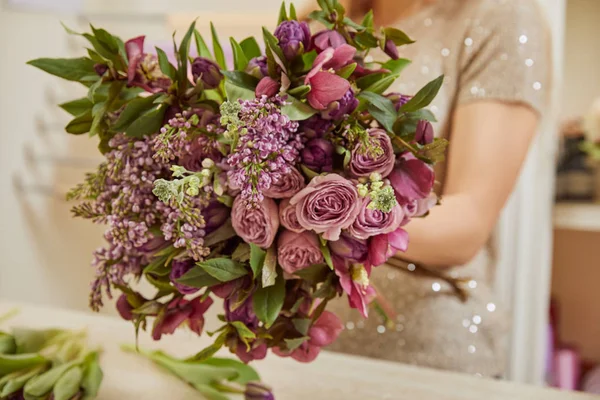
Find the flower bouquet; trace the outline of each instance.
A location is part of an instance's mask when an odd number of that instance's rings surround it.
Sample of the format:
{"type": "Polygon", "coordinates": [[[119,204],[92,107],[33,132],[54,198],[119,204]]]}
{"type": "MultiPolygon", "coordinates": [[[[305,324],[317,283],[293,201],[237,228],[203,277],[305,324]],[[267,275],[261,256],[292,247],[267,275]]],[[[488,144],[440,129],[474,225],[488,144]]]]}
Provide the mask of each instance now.
{"type": "Polygon", "coordinates": [[[67,196],[80,202],[73,209],[74,215],[107,225],[106,246],[96,251],[93,263],[98,272],[91,288],[90,305],[96,311],[103,305],[103,297],[120,291],[116,307],[123,318],[132,321],[136,330],[149,328],[155,340],[185,325],[201,335],[205,314],[216,298],[223,299],[222,327],[210,333],[214,342],[192,358],[204,361],[225,345],[244,362],[264,358],[268,350],[306,363],[315,359],[321,348],[333,342],[343,327],[339,318],[326,307],[335,296],[347,296],[349,305],[367,316],[368,305],[377,296],[369,281],[371,270],[408,245],[408,234],[403,228],[414,217],[423,217],[438,200],[432,192],[434,174],[432,166],[443,158],[447,141],[433,138],[433,115],[425,109],[442,85],[442,76],[411,96],[386,92],[410,60],[399,58],[397,47],[414,42],[403,32],[394,28],[375,29],[371,12],[359,24],[344,16],[344,7],[335,0],[318,0],[321,9],[310,14],[311,25],[323,24],[324,30],[312,35],[307,21],[298,21],[294,7],[282,6],[275,32],[263,28],[264,46],[251,36],[239,42],[232,38],[233,68],[228,66],[217,33],[212,25],[212,51],[192,24],[170,56],[159,48],[147,54],[142,36],[125,41],[93,25],[90,33],[67,32],[85,37],[91,43],[86,57],[71,59],[35,59],[30,64],[56,76],[81,83],[88,88],[88,96],[59,105],[74,117],[65,128],[68,133],[96,136],[105,161],[67,196]],[[151,297],[142,295],[135,286],[144,279],[157,289],[151,297]],[[372,61],[374,55],[385,56],[386,61],[372,61]]]}

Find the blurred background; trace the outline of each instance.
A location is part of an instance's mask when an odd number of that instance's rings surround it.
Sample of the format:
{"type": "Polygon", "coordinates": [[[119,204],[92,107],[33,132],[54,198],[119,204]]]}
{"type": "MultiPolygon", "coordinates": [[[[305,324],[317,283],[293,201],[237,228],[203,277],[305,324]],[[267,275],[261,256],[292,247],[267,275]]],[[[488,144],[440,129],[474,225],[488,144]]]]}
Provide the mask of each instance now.
{"type": "MultiPolygon", "coordinates": [[[[247,1],[151,0],[0,0],[0,255],[0,299],[47,304],[81,310],[87,310],[88,285],[94,274],[89,265],[92,251],[102,244],[103,228],[71,217],[64,194],[101,160],[94,142],[82,137],[71,137],[62,131],[69,117],[55,105],[85,93],[78,85],[60,81],[25,65],[25,61],[38,57],[77,57],[83,53],[82,41],[65,33],[59,21],[78,31],[86,30],[90,22],[124,38],[145,34],[151,45],[169,43],[173,30],[180,32],[197,16],[201,33],[206,34],[211,20],[218,27],[223,44],[228,36],[240,38],[259,33],[261,26],[274,27],[280,0],[247,1]]],[[[554,38],[554,106],[547,111],[544,124],[525,167],[518,187],[506,208],[499,230],[498,295],[511,309],[514,321],[511,351],[510,379],[539,384],[546,382],[568,389],[579,389],[600,361],[600,180],[600,168],[579,149],[587,132],[583,119],[590,118],[593,102],[600,97],[600,47],[596,44],[600,31],[600,0],[539,0],[546,11],[554,38]]],[[[295,2],[299,9],[311,2],[304,0],[295,2]]],[[[114,308],[109,305],[101,312],[115,314],[114,308]]]]}

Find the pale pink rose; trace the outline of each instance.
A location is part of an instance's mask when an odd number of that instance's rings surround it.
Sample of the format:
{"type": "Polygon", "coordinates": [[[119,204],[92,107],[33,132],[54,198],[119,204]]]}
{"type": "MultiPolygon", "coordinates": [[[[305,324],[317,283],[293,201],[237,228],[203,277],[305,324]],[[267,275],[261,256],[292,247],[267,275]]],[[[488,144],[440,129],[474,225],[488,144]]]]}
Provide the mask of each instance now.
{"type": "Polygon", "coordinates": [[[263,191],[264,196],[275,199],[290,198],[306,186],[304,176],[296,169],[292,167],[289,173],[281,175],[279,179],[273,181],[268,189],[263,191]]]}
{"type": "Polygon", "coordinates": [[[279,205],[279,214],[280,224],[288,230],[293,232],[300,233],[306,230],[299,224],[296,212],[296,207],[290,205],[290,199],[283,199],[279,205]]]}
{"type": "Polygon", "coordinates": [[[232,225],[235,231],[245,242],[255,244],[263,248],[267,248],[271,246],[275,238],[279,225],[278,206],[272,199],[265,197],[262,202],[254,205],[247,205],[239,195],[234,201],[231,212],[232,225]]]}
{"type": "Polygon", "coordinates": [[[359,239],[367,239],[372,236],[388,233],[396,230],[400,225],[404,218],[404,211],[397,203],[390,212],[386,213],[382,211],[369,209],[368,206],[371,201],[367,195],[362,201],[360,211],[354,223],[347,229],[352,236],[359,239]]]}
{"type": "Polygon", "coordinates": [[[294,274],[297,271],[315,264],[322,263],[324,260],[320,249],[318,236],[315,233],[307,231],[300,233],[285,230],[279,235],[278,242],[278,261],[284,271],[290,274],[294,274]]]}
{"type": "Polygon", "coordinates": [[[360,142],[352,151],[349,165],[349,169],[352,175],[356,177],[368,177],[373,173],[379,173],[383,178],[387,177],[394,168],[395,156],[389,135],[383,129],[368,129],[369,137],[380,147],[380,152],[376,155],[370,154],[366,152],[364,147],[360,142]]]}
{"type": "Polygon", "coordinates": [[[322,234],[324,239],[332,241],[338,240],[342,230],[352,225],[360,210],[359,196],[356,188],[352,182],[336,174],[330,174],[323,176],[315,176],[307,186],[290,199],[290,204],[296,207],[296,212],[299,224],[304,228],[322,234]]]}

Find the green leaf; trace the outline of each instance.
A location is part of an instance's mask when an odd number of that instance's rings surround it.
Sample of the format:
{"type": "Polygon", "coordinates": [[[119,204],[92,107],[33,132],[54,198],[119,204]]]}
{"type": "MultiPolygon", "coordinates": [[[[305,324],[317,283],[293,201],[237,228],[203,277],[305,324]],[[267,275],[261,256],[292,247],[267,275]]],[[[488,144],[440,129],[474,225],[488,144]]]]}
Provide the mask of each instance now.
{"type": "Polygon", "coordinates": [[[117,120],[111,128],[112,131],[118,132],[122,132],[128,128],[140,115],[154,107],[154,101],[159,97],[158,93],[147,97],[139,97],[135,98],[128,103],[127,104],[117,120]]]}
{"type": "Polygon", "coordinates": [[[197,51],[198,56],[213,60],[214,59],[201,34],[196,30],[195,29],[194,33],[197,51]]]}
{"type": "Polygon", "coordinates": [[[84,365],[84,369],[83,376],[81,380],[81,386],[85,393],[84,399],[91,399],[96,398],[101,384],[103,379],[103,372],[99,364],[98,358],[98,354],[94,352],[89,354],[86,358],[84,365]]]}
{"type": "Polygon", "coordinates": [[[199,362],[204,362],[208,360],[222,348],[225,343],[226,338],[230,331],[227,325],[224,327],[228,329],[226,329],[215,339],[213,343],[200,351],[193,356],[187,359],[186,361],[199,362]]]}
{"type": "Polygon", "coordinates": [[[170,280],[168,276],[162,276],[156,277],[151,274],[145,274],[146,280],[152,285],[156,288],[163,293],[171,293],[177,290],[170,284],[170,280]]]}
{"type": "Polygon", "coordinates": [[[245,70],[248,63],[248,60],[242,48],[233,37],[230,37],[230,41],[233,53],[234,59],[234,68],[241,71],[245,70]]]}
{"type": "Polygon", "coordinates": [[[196,266],[190,270],[180,278],[176,280],[179,283],[188,286],[197,288],[201,288],[213,286],[222,283],[220,281],[209,274],[201,267],[196,266]]]}
{"type": "Polygon", "coordinates": [[[427,159],[428,162],[433,163],[444,161],[446,149],[448,145],[448,140],[441,138],[436,138],[433,142],[426,145],[421,148],[418,153],[418,156],[427,159]]]}
{"type": "Polygon", "coordinates": [[[209,247],[213,245],[229,239],[236,236],[235,230],[233,228],[231,224],[231,220],[229,218],[225,223],[205,237],[204,242],[205,247],[209,247]]]}
{"type": "Polygon", "coordinates": [[[236,85],[226,80],[225,85],[225,90],[227,97],[230,101],[234,101],[238,99],[247,100],[251,100],[255,98],[255,94],[254,90],[247,89],[236,85]]]}
{"type": "Polygon", "coordinates": [[[411,60],[400,58],[395,60],[391,59],[381,65],[381,67],[388,70],[393,74],[400,74],[401,71],[409,65],[411,64],[411,60]]]}
{"type": "Polygon", "coordinates": [[[241,71],[228,71],[222,70],[223,75],[227,78],[228,81],[237,86],[250,90],[254,91],[259,81],[256,77],[245,72],[241,71]]]}
{"type": "Polygon", "coordinates": [[[90,109],[82,114],[76,117],[67,124],[65,128],[66,132],[77,135],[82,134],[89,132],[92,126],[93,120],[92,113],[90,109]]]}
{"type": "Polygon", "coordinates": [[[365,31],[366,29],[366,27],[360,24],[358,24],[348,17],[345,17],[343,20],[344,24],[350,27],[355,29],[360,32],[365,31]]]}
{"type": "Polygon", "coordinates": [[[365,91],[360,93],[359,97],[366,100],[368,104],[367,108],[373,117],[386,129],[390,132],[393,132],[393,126],[397,116],[393,103],[387,98],[375,93],[365,91]]]}
{"type": "Polygon", "coordinates": [[[251,257],[251,245],[250,245],[246,243],[240,243],[236,248],[232,254],[232,259],[237,261],[244,262],[249,261],[251,257]]]}
{"type": "Polygon", "coordinates": [[[374,26],[373,19],[373,12],[372,10],[368,10],[370,11],[364,16],[362,21],[361,24],[363,26],[367,29],[373,29],[373,24],[374,26]]]}
{"type": "Polygon", "coordinates": [[[288,94],[295,97],[300,97],[304,96],[310,92],[311,88],[309,85],[303,85],[296,87],[287,91],[288,94]]]}
{"type": "Polygon", "coordinates": [[[119,48],[118,42],[113,35],[109,33],[105,30],[100,28],[100,29],[95,28],[91,23],[90,26],[95,37],[98,42],[111,53],[118,54],[119,48]]]}
{"type": "Polygon", "coordinates": [[[262,30],[266,46],[270,48],[274,55],[274,57],[279,59],[279,63],[275,60],[282,68],[283,72],[287,72],[287,67],[283,64],[286,60],[282,50],[278,44],[278,40],[267,28],[263,27],[262,30]]]}
{"type": "Polygon", "coordinates": [[[292,351],[298,348],[305,342],[311,338],[308,336],[303,336],[303,337],[291,339],[284,339],[286,346],[289,351],[292,351]]]}
{"type": "Polygon", "coordinates": [[[8,334],[9,333],[0,332],[0,354],[13,354],[15,353],[17,348],[16,343],[16,342],[13,336],[8,334]]]}
{"type": "Polygon", "coordinates": [[[393,74],[385,77],[375,82],[368,87],[363,90],[369,92],[380,94],[389,88],[398,77],[398,74],[393,74]]]}
{"type": "Polygon", "coordinates": [[[210,25],[212,37],[213,49],[215,56],[216,61],[222,69],[227,69],[226,61],[223,50],[221,45],[215,28],[211,21],[210,25]]]}
{"type": "Polygon", "coordinates": [[[272,246],[267,250],[262,271],[262,287],[265,288],[274,285],[276,280],[277,275],[277,255],[276,251],[275,246],[272,246]]]}
{"type": "Polygon", "coordinates": [[[337,75],[345,79],[348,79],[354,71],[357,65],[357,63],[352,63],[347,65],[338,71],[337,70],[337,75]]]}
{"type": "Polygon", "coordinates": [[[304,165],[302,164],[301,163],[300,167],[302,171],[307,178],[311,179],[317,176],[319,176],[319,173],[310,169],[304,165]]]}
{"type": "Polygon", "coordinates": [[[254,294],[253,299],[253,308],[259,320],[263,322],[268,329],[271,326],[277,318],[283,306],[285,298],[285,281],[281,272],[277,277],[275,285],[264,288],[258,288],[254,294]]]}
{"type": "Polygon", "coordinates": [[[326,263],[328,267],[332,270],[334,270],[334,267],[331,255],[330,250],[327,245],[327,241],[320,241],[320,249],[326,263]]]}
{"type": "Polygon", "coordinates": [[[305,120],[318,112],[308,105],[300,101],[292,96],[288,96],[286,100],[287,104],[282,107],[281,112],[290,118],[290,120],[297,121],[305,120]]]}
{"type": "Polygon", "coordinates": [[[262,269],[266,258],[266,253],[263,249],[256,245],[251,243],[250,246],[250,264],[253,274],[255,278],[258,276],[262,269]]]}
{"type": "Polygon", "coordinates": [[[378,42],[376,37],[372,34],[368,32],[365,30],[366,31],[359,32],[354,38],[355,43],[356,43],[364,48],[375,48],[378,46],[378,42]]]}
{"type": "Polygon", "coordinates": [[[292,20],[297,20],[297,16],[295,7],[293,3],[291,3],[290,6],[290,12],[289,19],[292,20]]]}
{"type": "Polygon", "coordinates": [[[253,58],[261,56],[261,50],[259,45],[254,37],[249,37],[241,41],[240,45],[247,59],[249,60],[253,58]]]}
{"type": "Polygon", "coordinates": [[[330,272],[330,268],[325,264],[315,264],[297,271],[293,274],[299,277],[311,284],[316,284],[320,282],[324,281],[330,272]]]}
{"type": "Polygon", "coordinates": [[[323,11],[314,10],[316,11],[312,11],[309,15],[307,19],[317,21],[324,25],[327,29],[332,29],[335,25],[327,19],[329,14],[323,11]]]}
{"type": "Polygon", "coordinates": [[[163,73],[167,76],[173,80],[177,80],[177,72],[176,68],[172,65],[168,59],[168,57],[165,52],[161,48],[155,47],[158,58],[160,68],[163,73]]]}
{"type": "Polygon", "coordinates": [[[0,398],[5,398],[14,393],[22,389],[25,384],[33,377],[43,372],[48,367],[45,365],[39,365],[33,368],[20,370],[4,376],[5,379],[15,373],[6,383],[3,387],[3,383],[0,380],[0,388],[3,388],[0,392],[0,398]]]}
{"type": "Polygon", "coordinates": [[[226,258],[213,258],[197,263],[196,265],[221,282],[228,282],[243,276],[247,275],[248,272],[243,265],[233,260],[226,258]]]}
{"type": "Polygon", "coordinates": [[[285,1],[283,2],[282,3],[279,12],[278,20],[277,25],[281,24],[282,22],[287,20],[288,19],[286,9],[285,1]]]}
{"type": "Polygon", "coordinates": [[[167,107],[161,104],[151,109],[143,114],[129,125],[125,132],[127,136],[131,137],[138,138],[157,132],[163,125],[163,120],[167,107]]]}
{"type": "Polygon", "coordinates": [[[77,366],[74,366],[63,374],[58,380],[55,385],[53,389],[54,400],[69,400],[79,392],[79,387],[83,374],[81,368],[77,366]]]}
{"type": "Polygon", "coordinates": [[[18,370],[37,366],[45,363],[49,361],[40,355],[36,353],[24,353],[22,354],[16,354],[12,355],[6,354],[0,354],[0,376],[2,376],[18,370]]]}
{"type": "Polygon", "coordinates": [[[70,101],[65,103],[59,104],[60,109],[61,108],[70,114],[74,116],[81,115],[88,111],[92,109],[93,103],[86,97],[70,101]]]}
{"type": "Polygon", "coordinates": [[[247,351],[251,350],[250,342],[247,340],[256,338],[256,334],[249,329],[242,321],[234,321],[229,324],[234,327],[236,331],[238,336],[247,347],[247,351]]]}
{"type": "Polygon", "coordinates": [[[400,30],[392,27],[388,27],[383,29],[384,34],[386,40],[391,39],[396,46],[400,46],[410,44],[415,42],[407,34],[400,30]]]}
{"type": "Polygon", "coordinates": [[[399,112],[413,112],[421,109],[428,106],[431,102],[436,96],[443,83],[444,76],[442,75],[427,84],[412,98],[405,104],[400,108],[399,112]]]}
{"type": "Polygon", "coordinates": [[[304,335],[308,335],[309,330],[312,322],[310,318],[296,318],[292,320],[292,322],[295,328],[300,334],[304,335]]]}
{"type": "Polygon", "coordinates": [[[233,381],[238,383],[244,385],[249,382],[256,381],[260,381],[260,377],[258,373],[250,366],[239,361],[234,359],[220,358],[213,358],[206,359],[203,363],[209,365],[221,368],[229,368],[234,369],[238,372],[238,376],[233,381]]]}
{"type": "Polygon", "coordinates": [[[179,89],[182,93],[186,88],[189,82],[188,75],[188,59],[191,37],[195,30],[196,21],[193,21],[188,29],[181,42],[178,51],[179,62],[180,62],[178,73],[178,77],[179,89]]]}
{"type": "Polygon", "coordinates": [[[37,396],[39,397],[44,396],[49,393],[63,374],[78,362],[72,361],[52,368],[48,371],[34,377],[25,384],[24,388],[24,392],[32,396],[37,396]]]}
{"type": "Polygon", "coordinates": [[[45,329],[13,328],[12,333],[16,346],[16,353],[37,353],[43,348],[46,343],[60,334],[64,332],[59,329],[45,329]]]}
{"type": "Polygon", "coordinates": [[[82,57],[83,58],[72,58],[68,59],[64,58],[41,58],[29,61],[27,63],[48,73],[70,81],[77,81],[81,82],[82,78],[92,75],[97,75],[94,69],[94,63],[91,59],[82,57]]]}

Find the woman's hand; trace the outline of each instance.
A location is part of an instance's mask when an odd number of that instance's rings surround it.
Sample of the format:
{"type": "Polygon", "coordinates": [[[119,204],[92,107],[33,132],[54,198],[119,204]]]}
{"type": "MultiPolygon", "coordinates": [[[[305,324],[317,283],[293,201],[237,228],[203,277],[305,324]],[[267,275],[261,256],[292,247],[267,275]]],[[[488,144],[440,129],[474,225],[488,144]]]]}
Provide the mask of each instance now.
{"type": "Polygon", "coordinates": [[[470,261],[487,241],[514,186],[536,130],[538,115],[530,107],[517,103],[506,103],[490,100],[485,100],[460,105],[454,115],[441,205],[434,207],[425,219],[414,218],[406,227],[409,234],[410,243],[407,253],[397,253],[401,259],[431,266],[446,267],[462,265],[470,261]]]}

